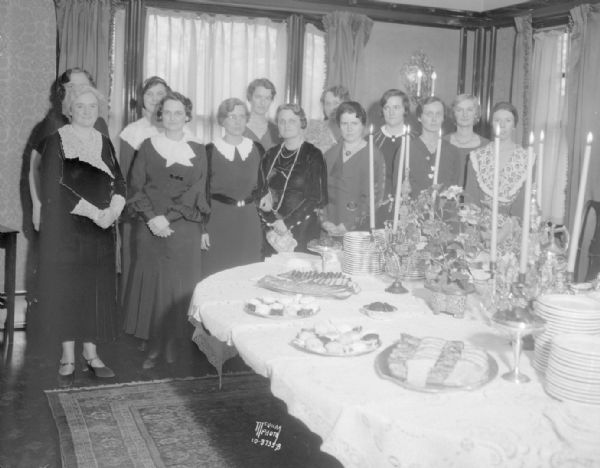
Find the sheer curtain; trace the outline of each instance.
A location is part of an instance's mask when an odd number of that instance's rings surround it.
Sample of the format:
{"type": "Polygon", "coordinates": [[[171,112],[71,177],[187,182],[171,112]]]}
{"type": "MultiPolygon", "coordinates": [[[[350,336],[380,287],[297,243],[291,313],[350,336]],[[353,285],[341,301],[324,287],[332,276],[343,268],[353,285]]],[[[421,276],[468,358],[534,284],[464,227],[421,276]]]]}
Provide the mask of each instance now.
{"type": "MultiPolygon", "coordinates": [[[[600,76],[600,56],[598,52],[600,41],[600,6],[584,4],[574,8],[570,12],[573,22],[567,79],[569,114],[567,129],[569,158],[569,184],[566,204],[569,229],[572,228],[575,208],[581,175],[581,166],[588,132],[592,132],[594,138],[587,181],[585,200],[600,200],[600,185],[596,182],[600,172],[600,119],[597,114],[600,107],[600,88],[597,81],[600,76]]],[[[582,271],[587,262],[586,256],[582,250],[580,266],[576,279],[583,280],[582,271]]],[[[579,238],[571,241],[578,242],[579,238]]]]}
{"type": "Polygon", "coordinates": [[[562,124],[564,113],[566,109],[566,95],[564,86],[563,77],[566,43],[564,30],[540,31],[534,35],[534,45],[532,66],[533,72],[533,82],[537,84],[532,89],[532,104],[531,108],[532,126],[537,140],[540,135],[540,131],[544,130],[543,175],[542,198],[542,215],[544,220],[549,220],[556,224],[564,224],[565,191],[567,184],[567,150],[566,131],[562,124]]]}
{"type": "Polygon", "coordinates": [[[89,71],[94,78],[98,89],[108,99],[110,66],[109,61],[109,50],[111,11],[111,0],[56,0],[57,27],[59,40],[59,74],[69,68],[80,67],[89,71]]]}
{"type": "Polygon", "coordinates": [[[340,11],[335,11],[323,17],[323,22],[327,36],[327,86],[340,85],[347,86],[351,96],[356,96],[356,87],[357,73],[362,67],[364,49],[368,41],[373,24],[372,20],[363,15],[340,11]]]}
{"type": "Polygon", "coordinates": [[[307,24],[304,39],[304,52],[302,76],[302,106],[308,119],[314,119],[321,120],[323,117],[320,102],[320,98],[325,85],[326,71],[325,40],[325,33],[311,24],[307,24]]]}
{"type": "Polygon", "coordinates": [[[111,85],[109,106],[108,125],[110,136],[115,148],[119,148],[118,140],[118,136],[123,127],[124,111],[124,94],[125,58],[124,54],[125,48],[125,8],[117,8],[114,13],[112,25],[111,69],[110,79],[111,85]]]}
{"type": "Polygon", "coordinates": [[[277,23],[265,18],[252,19],[246,18],[171,11],[150,8],[147,13],[145,46],[144,77],[155,75],[163,77],[173,89],[189,97],[194,105],[194,118],[190,124],[191,129],[201,141],[209,142],[222,132],[216,121],[216,112],[219,104],[226,98],[237,97],[245,100],[247,84],[254,78],[265,77],[271,80],[278,91],[271,108],[272,116],[284,97],[287,48],[287,31],[285,23],[277,23]]]}
{"type": "Polygon", "coordinates": [[[516,17],[515,22],[517,33],[515,39],[515,51],[513,67],[513,74],[511,90],[511,103],[515,105],[519,112],[519,120],[516,130],[516,141],[524,146],[528,145],[530,125],[530,98],[531,78],[530,74],[531,70],[532,34],[532,20],[531,15],[520,17],[516,17]]]}

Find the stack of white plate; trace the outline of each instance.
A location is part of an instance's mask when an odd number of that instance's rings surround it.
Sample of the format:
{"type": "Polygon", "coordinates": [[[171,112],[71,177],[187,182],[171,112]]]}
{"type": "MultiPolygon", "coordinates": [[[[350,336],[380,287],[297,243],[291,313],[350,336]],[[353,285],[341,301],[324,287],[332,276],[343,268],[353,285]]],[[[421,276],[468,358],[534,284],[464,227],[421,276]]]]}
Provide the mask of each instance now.
{"type": "Polygon", "coordinates": [[[364,275],[377,274],[382,273],[382,259],[381,250],[378,246],[379,239],[377,234],[373,239],[369,232],[363,231],[352,231],[344,234],[343,241],[343,248],[342,271],[348,274],[364,275]]]}
{"type": "Polygon", "coordinates": [[[533,307],[539,316],[546,321],[545,331],[535,338],[534,366],[541,374],[545,373],[550,353],[552,338],[558,334],[573,333],[591,335],[600,333],[600,302],[584,295],[572,295],[551,294],[540,296],[533,307]]]}
{"type": "Polygon", "coordinates": [[[554,397],[583,403],[600,405],[600,336],[577,334],[564,334],[555,336],[552,340],[551,349],[547,367],[545,387],[547,392],[554,397]]]}

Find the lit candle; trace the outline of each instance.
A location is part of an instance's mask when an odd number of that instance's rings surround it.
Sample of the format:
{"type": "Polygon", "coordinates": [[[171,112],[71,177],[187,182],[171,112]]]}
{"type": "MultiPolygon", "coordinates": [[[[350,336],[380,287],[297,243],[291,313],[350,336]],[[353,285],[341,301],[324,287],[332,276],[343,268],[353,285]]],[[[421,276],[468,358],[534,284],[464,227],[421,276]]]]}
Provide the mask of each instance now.
{"type": "Polygon", "coordinates": [[[540,135],[537,158],[537,165],[536,188],[537,200],[538,206],[541,211],[542,205],[542,198],[543,166],[543,162],[544,140],[544,133],[543,129],[540,133],[540,135]]]}
{"type": "Polygon", "coordinates": [[[439,168],[440,162],[441,147],[442,141],[442,131],[440,127],[438,136],[436,153],[434,171],[433,181],[433,185],[437,185],[438,183],[439,168]]]}
{"type": "Polygon", "coordinates": [[[589,168],[591,149],[591,145],[593,138],[591,131],[587,136],[587,144],[585,148],[580,177],[578,195],[574,219],[573,225],[570,238],[571,239],[568,258],[567,271],[574,274],[576,258],[581,230],[581,226],[583,207],[589,168]]]}
{"type": "Polygon", "coordinates": [[[375,206],[374,183],[374,170],[373,137],[373,125],[371,125],[369,131],[369,209],[370,229],[373,231],[375,228],[375,206]]]}
{"type": "Polygon", "coordinates": [[[397,164],[398,168],[397,172],[396,189],[394,205],[393,232],[396,232],[398,227],[398,220],[399,210],[401,198],[401,191],[403,179],[402,175],[405,163],[406,155],[406,140],[407,136],[406,132],[406,128],[404,125],[404,132],[402,136],[400,151],[400,157],[397,164]]]}
{"type": "Polygon", "coordinates": [[[435,71],[434,71],[431,76],[431,96],[434,96],[435,92],[435,82],[437,78],[437,75],[435,71]]]}
{"type": "Polygon", "coordinates": [[[527,271],[529,237],[531,210],[531,199],[534,156],[533,149],[534,139],[534,135],[531,131],[529,139],[528,153],[527,174],[525,189],[524,204],[523,212],[521,245],[519,274],[526,275],[527,271]]]}
{"type": "Polygon", "coordinates": [[[410,125],[407,125],[406,136],[406,148],[405,169],[405,178],[407,178],[410,167],[410,132],[411,130],[410,125]]]}
{"type": "Polygon", "coordinates": [[[494,167],[492,195],[492,210],[491,233],[490,258],[490,263],[495,264],[497,260],[497,247],[498,225],[498,207],[499,185],[500,146],[500,141],[499,136],[500,130],[499,125],[496,125],[495,131],[494,150],[494,167]]]}
{"type": "Polygon", "coordinates": [[[421,93],[421,85],[423,73],[419,68],[417,71],[417,97],[420,97],[421,93]]]}

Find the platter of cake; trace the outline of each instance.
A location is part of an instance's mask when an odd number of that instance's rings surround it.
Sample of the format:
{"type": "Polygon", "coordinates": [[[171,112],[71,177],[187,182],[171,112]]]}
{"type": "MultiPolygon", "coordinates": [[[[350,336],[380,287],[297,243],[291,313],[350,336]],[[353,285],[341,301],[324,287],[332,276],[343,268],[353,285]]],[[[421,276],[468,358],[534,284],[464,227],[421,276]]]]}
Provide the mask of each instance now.
{"type": "Polygon", "coordinates": [[[254,298],[246,302],[244,309],[248,314],[264,318],[276,320],[286,320],[306,318],[310,317],[318,313],[320,308],[316,298],[299,294],[292,297],[286,297],[278,299],[270,296],[265,296],[254,298]]]}
{"type": "Polygon", "coordinates": [[[378,334],[366,330],[361,326],[354,326],[347,324],[341,324],[323,323],[317,325],[313,328],[302,329],[297,335],[291,343],[295,347],[306,352],[326,356],[347,357],[363,355],[372,352],[381,346],[381,342],[378,334]]]}
{"type": "Polygon", "coordinates": [[[388,318],[393,317],[398,310],[399,309],[395,306],[385,302],[373,302],[360,307],[360,312],[372,318],[377,319],[384,319],[388,318]]]}
{"type": "Polygon", "coordinates": [[[471,344],[460,341],[452,341],[437,337],[428,337],[420,338],[404,333],[398,341],[385,349],[376,357],[375,366],[378,373],[381,377],[392,381],[407,389],[424,392],[443,392],[459,390],[472,390],[480,387],[491,381],[498,374],[498,365],[492,356],[484,350],[471,344]]]}
{"type": "Polygon", "coordinates": [[[277,275],[267,275],[261,278],[257,281],[257,285],[266,289],[277,292],[289,294],[299,294],[311,296],[328,297],[343,299],[347,298],[360,291],[360,287],[348,276],[340,272],[322,272],[293,270],[277,275]]]}

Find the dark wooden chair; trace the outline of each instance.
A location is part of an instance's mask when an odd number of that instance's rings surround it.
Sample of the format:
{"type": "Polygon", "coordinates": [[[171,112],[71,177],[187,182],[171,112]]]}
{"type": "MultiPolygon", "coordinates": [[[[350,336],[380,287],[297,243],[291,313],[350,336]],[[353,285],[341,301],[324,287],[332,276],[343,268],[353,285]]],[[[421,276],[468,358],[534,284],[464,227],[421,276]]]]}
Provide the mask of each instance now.
{"type": "Polygon", "coordinates": [[[6,320],[4,326],[4,331],[3,346],[7,349],[14,339],[15,294],[16,278],[16,263],[17,235],[19,231],[0,225],[0,248],[5,249],[5,266],[4,289],[4,301],[7,312],[6,320]]]}

